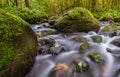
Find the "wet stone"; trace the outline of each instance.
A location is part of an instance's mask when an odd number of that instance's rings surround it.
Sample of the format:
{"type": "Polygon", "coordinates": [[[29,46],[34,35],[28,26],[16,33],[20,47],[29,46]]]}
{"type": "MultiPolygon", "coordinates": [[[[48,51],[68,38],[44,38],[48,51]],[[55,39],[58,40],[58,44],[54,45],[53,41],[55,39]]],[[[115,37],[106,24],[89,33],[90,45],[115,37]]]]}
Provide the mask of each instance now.
{"type": "Polygon", "coordinates": [[[43,54],[41,55],[46,54],[47,54],[49,49],[49,47],[47,46],[38,46],[37,49],[37,55],[43,54]]]}
{"type": "Polygon", "coordinates": [[[120,77],[120,67],[117,68],[119,69],[117,69],[115,74],[114,77],[120,77]]]}
{"type": "Polygon", "coordinates": [[[101,34],[104,35],[108,36],[109,35],[111,37],[120,35],[119,34],[120,26],[114,25],[110,25],[106,26],[102,29],[101,34]]]}
{"type": "Polygon", "coordinates": [[[85,37],[81,36],[75,36],[77,37],[73,37],[72,39],[77,42],[87,42],[87,39],[85,37]]]}
{"type": "Polygon", "coordinates": [[[109,43],[114,45],[116,45],[114,46],[120,47],[120,38],[118,38],[109,43]]]}
{"type": "Polygon", "coordinates": [[[81,57],[77,56],[75,58],[74,56],[74,61],[75,67],[74,71],[80,73],[81,73],[85,72],[89,70],[89,63],[81,57]]]}
{"type": "Polygon", "coordinates": [[[91,36],[92,40],[96,43],[101,43],[102,41],[102,37],[99,35],[93,35],[95,36],[91,36]]]}
{"type": "Polygon", "coordinates": [[[93,61],[97,63],[101,63],[100,64],[104,62],[104,60],[103,60],[101,55],[98,53],[92,53],[94,54],[89,54],[88,57],[93,61]]]}
{"type": "Polygon", "coordinates": [[[41,45],[46,45],[50,47],[51,47],[55,44],[55,40],[50,38],[43,38],[45,39],[40,39],[39,42],[41,45]]]}
{"type": "Polygon", "coordinates": [[[43,34],[44,36],[56,34],[56,32],[52,30],[47,30],[49,31],[43,31],[43,34]]]}
{"type": "Polygon", "coordinates": [[[73,40],[80,43],[80,44],[79,50],[82,51],[80,50],[84,50],[88,49],[88,45],[87,40],[86,38],[81,36],[76,36],[78,37],[74,37],[73,40]]]}
{"type": "Polygon", "coordinates": [[[49,53],[53,55],[57,55],[61,53],[65,52],[65,48],[61,46],[57,45],[53,45],[55,46],[51,47],[49,53]]]}
{"type": "Polygon", "coordinates": [[[113,52],[112,49],[108,48],[106,48],[107,52],[113,53],[111,52],[113,52]]]}
{"type": "Polygon", "coordinates": [[[79,72],[80,73],[88,71],[89,67],[89,66],[88,62],[82,59],[76,59],[75,62],[75,72],[79,72]]]}
{"type": "Polygon", "coordinates": [[[79,51],[82,51],[88,49],[88,43],[80,43],[79,51]]]}
{"type": "Polygon", "coordinates": [[[111,53],[112,55],[118,58],[120,58],[120,49],[116,49],[106,48],[107,52],[111,53]]]}

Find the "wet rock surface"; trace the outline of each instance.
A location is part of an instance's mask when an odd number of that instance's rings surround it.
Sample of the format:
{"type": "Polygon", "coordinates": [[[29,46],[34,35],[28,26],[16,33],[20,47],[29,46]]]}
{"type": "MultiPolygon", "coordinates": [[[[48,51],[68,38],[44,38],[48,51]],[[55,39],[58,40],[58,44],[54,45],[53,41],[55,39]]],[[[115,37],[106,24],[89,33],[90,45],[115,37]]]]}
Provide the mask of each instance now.
{"type": "Polygon", "coordinates": [[[110,42],[110,44],[116,45],[114,46],[120,47],[120,38],[117,38],[110,42]]]}
{"type": "Polygon", "coordinates": [[[88,49],[89,46],[88,45],[87,39],[85,37],[81,36],[77,36],[72,38],[74,41],[79,43],[79,49],[80,51],[88,49]]]}
{"type": "Polygon", "coordinates": [[[100,43],[102,42],[102,37],[98,35],[93,35],[95,36],[91,36],[91,37],[93,41],[93,42],[100,43]]]}
{"type": "Polygon", "coordinates": [[[76,72],[81,73],[85,72],[89,70],[89,63],[85,60],[83,58],[77,57],[79,58],[74,58],[75,67],[74,70],[76,72]]]}
{"type": "Polygon", "coordinates": [[[98,53],[92,53],[94,54],[89,54],[88,57],[93,61],[97,63],[103,63],[104,61],[105,60],[101,58],[103,57],[98,53]]]}
{"type": "Polygon", "coordinates": [[[120,34],[120,26],[114,25],[109,25],[107,26],[106,26],[102,29],[101,34],[104,35],[112,37],[117,36],[119,36],[120,34]]]}
{"type": "MultiPolygon", "coordinates": [[[[112,36],[112,37],[108,35],[109,36],[102,35],[102,31],[100,36],[96,32],[92,31],[91,32],[85,33],[61,34],[59,33],[54,35],[50,35],[38,37],[38,48],[37,52],[36,61],[31,71],[25,76],[28,77],[68,77],[119,77],[119,69],[117,69],[119,63],[120,61],[118,56],[116,59],[116,55],[119,56],[120,56],[119,51],[119,36],[116,37],[112,36]]],[[[38,25],[39,27],[41,26],[39,25],[38,25]]],[[[49,30],[51,30],[50,27],[49,30]]],[[[41,29],[40,27],[39,29],[41,29]]]]}

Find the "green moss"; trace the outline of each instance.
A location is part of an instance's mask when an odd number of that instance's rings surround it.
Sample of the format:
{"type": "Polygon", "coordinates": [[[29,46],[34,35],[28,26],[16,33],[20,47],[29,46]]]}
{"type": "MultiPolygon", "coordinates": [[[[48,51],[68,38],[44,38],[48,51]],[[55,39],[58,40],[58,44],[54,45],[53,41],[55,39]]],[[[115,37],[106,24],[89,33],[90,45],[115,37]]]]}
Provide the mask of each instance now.
{"type": "Polygon", "coordinates": [[[73,40],[80,43],[80,47],[79,50],[82,51],[88,49],[89,46],[88,45],[87,39],[86,38],[81,36],[76,36],[78,37],[74,37],[73,40]]]}
{"type": "Polygon", "coordinates": [[[11,60],[12,61],[14,54],[13,50],[11,50],[13,49],[9,47],[6,43],[0,42],[0,70],[1,70],[7,66],[9,63],[10,65],[11,60]]]}
{"type": "Polygon", "coordinates": [[[14,54],[13,49],[13,48],[10,43],[11,40],[12,42],[12,37],[15,37],[21,35],[23,32],[24,26],[25,25],[29,25],[21,19],[16,16],[12,15],[11,14],[7,12],[7,13],[4,11],[0,9],[0,37],[2,37],[0,40],[0,58],[1,56],[0,61],[0,69],[1,69],[6,66],[8,65],[6,64],[9,64],[12,59],[14,54]],[[23,28],[21,27],[22,25],[23,27],[23,28]]]}
{"type": "Polygon", "coordinates": [[[35,55],[35,51],[36,43],[37,43],[36,41],[36,37],[34,33],[27,22],[26,22],[20,18],[16,16],[4,11],[0,9],[0,38],[1,36],[0,43],[0,77],[17,77],[15,76],[20,77],[24,77],[27,72],[27,71],[30,67],[31,65],[32,67],[32,63],[30,63],[34,60],[32,60],[35,55]],[[20,71],[24,71],[22,72],[20,74],[20,71]],[[4,73],[3,71],[4,69],[4,73]]]}
{"type": "Polygon", "coordinates": [[[110,30],[116,31],[120,29],[120,27],[115,25],[108,25],[110,26],[106,26],[102,31],[103,32],[110,32],[110,30]]]}
{"type": "Polygon", "coordinates": [[[111,9],[109,10],[101,16],[99,20],[102,21],[104,21],[110,19],[114,20],[115,22],[119,22],[120,20],[120,11],[119,10],[115,10],[111,9]]]}
{"type": "Polygon", "coordinates": [[[92,53],[94,54],[90,54],[89,56],[91,59],[92,60],[97,63],[103,63],[104,61],[101,55],[102,54],[96,53],[92,53]]]}
{"type": "Polygon", "coordinates": [[[69,32],[84,31],[88,31],[99,27],[99,23],[98,22],[90,12],[90,11],[87,10],[87,9],[79,7],[77,7],[69,11],[62,16],[55,22],[55,26],[54,27],[58,30],[62,32],[64,31],[65,32],[69,32]]]}
{"type": "Polygon", "coordinates": [[[24,20],[30,23],[35,23],[40,22],[42,18],[47,18],[48,16],[44,9],[41,8],[41,9],[36,8],[34,9],[22,8],[24,9],[19,9],[15,7],[4,7],[6,8],[2,8],[7,12],[10,12],[12,14],[20,17],[24,20]]]}

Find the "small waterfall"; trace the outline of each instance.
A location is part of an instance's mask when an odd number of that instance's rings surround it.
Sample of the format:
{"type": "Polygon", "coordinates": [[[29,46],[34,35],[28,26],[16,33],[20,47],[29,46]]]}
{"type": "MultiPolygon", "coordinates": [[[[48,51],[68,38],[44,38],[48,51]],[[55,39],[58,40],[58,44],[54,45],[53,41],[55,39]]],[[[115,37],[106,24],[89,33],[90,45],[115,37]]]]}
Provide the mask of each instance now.
{"type": "Polygon", "coordinates": [[[98,34],[101,34],[101,32],[106,26],[111,25],[107,22],[101,22],[101,24],[100,22],[101,26],[98,32],[98,34]]]}
{"type": "Polygon", "coordinates": [[[63,63],[64,63],[68,65],[70,65],[73,60],[73,56],[78,52],[76,51],[68,51],[70,52],[65,52],[60,54],[60,55],[57,56],[56,61],[56,62],[60,63],[58,62],[63,63]]]}
{"type": "MultiPolygon", "coordinates": [[[[117,57],[117,60],[115,60],[116,58],[114,55],[116,55],[120,56],[120,47],[118,47],[110,43],[113,41],[120,38],[119,36],[113,37],[106,36],[102,35],[100,35],[102,30],[105,27],[109,25],[109,23],[105,22],[101,22],[101,27],[98,33],[91,31],[87,33],[78,33],[60,34],[55,34],[43,36],[38,37],[38,41],[42,39],[50,38],[55,40],[55,44],[51,45],[51,46],[50,48],[49,43],[50,45],[51,41],[47,40],[47,44],[45,41],[44,45],[48,47],[46,54],[38,54],[36,57],[36,61],[32,69],[26,76],[27,77],[114,77],[114,76],[118,77],[120,76],[118,72],[117,74],[118,74],[117,76],[115,75],[118,68],[117,67],[120,62],[119,58],[117,57]],[[86,42],[88,46],[87,49],[83,50],[80,49],[82,45],[86,44],[81,42],[86,42]],[[52,49],[56,51],[53,52],[60,52],[57,54],[51,54],[52,51],[50,50],[51,47],[54,48],[56,49],[52,49]],[[95,54],[97,53],[99,55],[92,56],[92,59],[91,57],[95,52],[95,54]],[[97,58],[100,59],[101,62],[98,62],[100,61],[95,59],[97,58]],[[110,50],[110,52],[107,51],[108,47],[110,50]],[[88,68],[86,68],[87,66],[88,64],[88,68]],[[77,38],[75,39],[72,38],[77,38]],[[52,73],[53,75],[50,74],[52,73]],[[100,54],[100,58],[99,56],[100,54]]],[[[47,27],[49,26],[47,23],[47,26],[43,26],[46,24],[42,24],[38,25],[32,25],[32,29],[37,33],[38,32],[51,31],[55,31],[55,30],[47,27]]],[[[42,46],[41,44],[40,46],[42,46]]],[[[41,50],[43,50],[42,48],[41,50]]],[[[83,47],[84,49],[84,46],[83,47]]]]}
{"type": "Polygon", "coordinates": [[[99,47],[102,48],[99,50],[103,52],[101,53],[104,54],[106,58],[106,60],[105,64],[106,62],[104,72],[103,74],[103,77],[113,77],[113,72],[114,60],[113,55],[112,57],[111,53],[109,53],[106,51],[107,45],[105,44],[101,44],[103,45],[99,47]]]}
{"type": "Polygon", "coordinates": [[[52,69],[55,65],[54,62],[53,63],[50,59],[49,61],[50,55],[41,56],[39,55],[37,56],[36,57],[36,61],[30,73],[31,74],[29,74],[25,77],[48,77],[49,74],[52,69]]]}

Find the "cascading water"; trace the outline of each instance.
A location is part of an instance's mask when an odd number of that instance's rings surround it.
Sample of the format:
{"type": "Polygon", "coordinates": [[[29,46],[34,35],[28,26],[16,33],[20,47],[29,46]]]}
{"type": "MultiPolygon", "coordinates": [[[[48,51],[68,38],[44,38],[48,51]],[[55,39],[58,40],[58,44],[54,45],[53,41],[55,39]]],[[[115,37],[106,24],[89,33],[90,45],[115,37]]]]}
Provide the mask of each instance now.
{"type": "Polygon", "coordinates": [[[39,53],[36,57],[36,61],[32,69],[26,76],[27,77],[120,77],[120,69],[119,65],[120,61],[120,46],[119,48],[120,43],[116,44],[116,43],[120,41],[115,42],[117,41],[114,40],[119,40],[120,38],[119,36],[113,37],[106,36],[102,35],[99,35],[104,27],[105,26],[107,26],[108,25],[104,23],[100,29],[101,30],[97,33],[96,33],[92,31],[88,33],[74,33],[65,35],[63,34],[54,34],[45,36],[44,33],[46,31],[55,31],[54,29],[46,28],[42,25],[44,24],[37,25],[33,25],[32,28],[35,32],[42,32],[37,36],[41,35],[38,37],[38,42],[39,42],[38,46],[37,53],[39,53]],[[41,36],[42,33],[44,35],[42,36],[41,36]]]}

